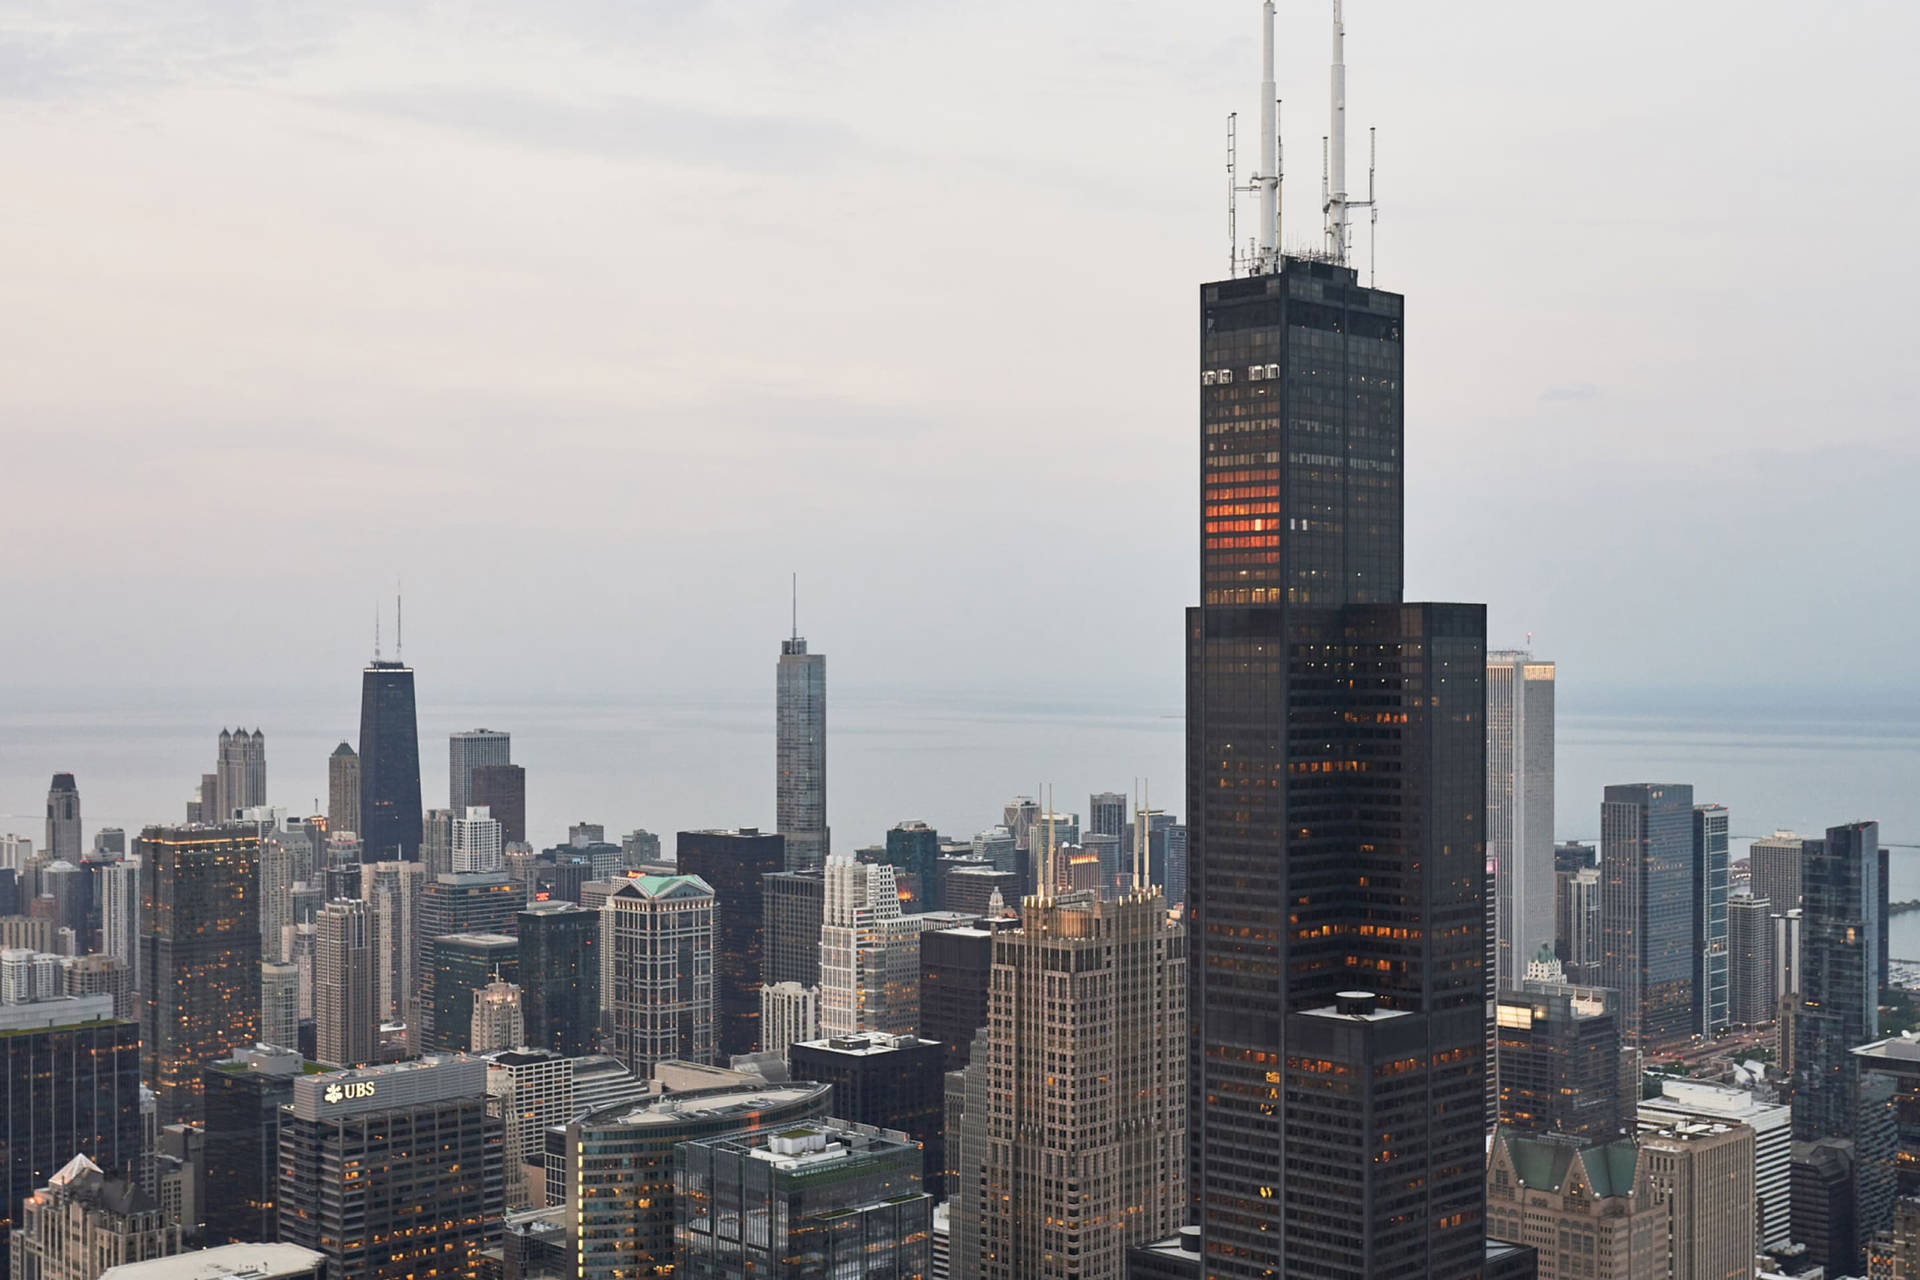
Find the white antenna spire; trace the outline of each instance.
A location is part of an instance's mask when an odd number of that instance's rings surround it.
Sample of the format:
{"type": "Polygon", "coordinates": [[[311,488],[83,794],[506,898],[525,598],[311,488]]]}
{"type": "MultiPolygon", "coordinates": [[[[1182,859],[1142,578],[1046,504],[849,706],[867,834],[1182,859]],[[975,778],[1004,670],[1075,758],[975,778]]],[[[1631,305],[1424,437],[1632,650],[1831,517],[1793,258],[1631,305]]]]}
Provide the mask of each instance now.
{"type": "Polygon", "coordinates": [[[403,597],[398,588],[399,584],[397,582],[396,599],[396,662],[403,662],[403,597]]]}
{"type": "Polygon", "coordinates": [[[1262,7],[1261,145],[1259,167],[1254,176],[1254,183],[1260,194],[1260,219],[1257,230],[1255,272],[1270,272],[1278,267],[1279,192],[1278,153],[1278,115],[1275,78],[1275,6],[1273,0],[1266,0],[1262,7]]]}
{"type": "Polygon", "coordinates": [[[792,638],[797,641],[799,637],[797,625],[797,570],[792,573],[792,638]]]}
{"type": "Polygon", "coordinates": [[[1325,211],[1328,250],[1335,262],[1344,264],[1347,260],[1348,221],[1346,175],[1346,71],[1344,59],[1343,0],[1333,0],[1331,87],[1331,115],[1329,136],[1328,191],[1325,211]]]}
{"type": "Polygon", "coordinates": [[[380,621],[378,613],[378,607],[376,599],[375,612],[375,634],[374,659],[377,663],[381,657],[381,644],[380,621]]]}

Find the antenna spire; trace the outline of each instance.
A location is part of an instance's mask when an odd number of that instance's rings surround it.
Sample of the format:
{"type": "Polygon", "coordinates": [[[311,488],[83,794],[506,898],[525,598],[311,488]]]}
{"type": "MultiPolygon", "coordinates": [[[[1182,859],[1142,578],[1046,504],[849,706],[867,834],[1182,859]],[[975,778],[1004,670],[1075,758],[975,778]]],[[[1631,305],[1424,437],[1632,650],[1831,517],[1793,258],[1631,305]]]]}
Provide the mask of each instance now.
{"type": "Polygon", "coordinates": [[[381,658],[381,643],[380,622],[376,600],[375,611],[374,661],[378,662],[381,658]]]}
{"type": "Polygon", "coordinates": [[[792,638],[797,641],[799,637],[797,625],[797,570],[792,575],[792,638]]]}
{"type": "Polygon", "coordinates": [[[403,661],[403,598],[397,583],[396,598],[396,661],[403,661]]]}
{"type": "Polygon", "coordinates": [[[1278,267],[1279,186],[1278,161],[1278,109],[1275,79],[1275,6],[1273,0],[1265,0],[1262,9],[1261,151],[1254,182],[1260,194],[1260,219],[1257,230],[1255,273],[1271,272],[1278,267]]]}
{"type": "Polygon", "coordinates": [[[1328,250],[1335,262],[1344,264],[1347,259],[1348,220],[1346,178],[1346,69],[1344,59],[1344,37],[1343,0],[1333,0],[1332,55],[1331,63],[1328,189],[1325,212],[1328,250]]]}

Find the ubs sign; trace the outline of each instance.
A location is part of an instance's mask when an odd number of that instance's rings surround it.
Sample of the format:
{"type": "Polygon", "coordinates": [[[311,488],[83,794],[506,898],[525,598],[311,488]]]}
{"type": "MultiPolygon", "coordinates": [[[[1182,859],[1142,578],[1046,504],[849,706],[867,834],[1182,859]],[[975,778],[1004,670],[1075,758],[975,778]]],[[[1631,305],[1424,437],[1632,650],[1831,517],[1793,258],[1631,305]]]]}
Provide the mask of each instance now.
{"type": "Polygon", "coordinates": [[[326,1086],[322,1095],[324,1101],[330,1105],[352,1100],[361,1100],[374,1097],[376,1092],[375,1081],[350,1081],[343,1083],[332,1083],[326,1086]]]}

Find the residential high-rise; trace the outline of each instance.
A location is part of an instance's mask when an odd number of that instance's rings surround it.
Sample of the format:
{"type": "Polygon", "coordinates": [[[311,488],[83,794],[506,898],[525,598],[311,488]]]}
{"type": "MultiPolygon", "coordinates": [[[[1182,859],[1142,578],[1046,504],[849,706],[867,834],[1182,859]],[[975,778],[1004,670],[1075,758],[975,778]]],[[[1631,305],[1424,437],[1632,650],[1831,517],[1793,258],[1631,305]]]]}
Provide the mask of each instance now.
{"type": "Polygon", "coordinates": [[[1488,1238],[1531,1246],[1537,1253],[1537,1280],[1648,1280],[1665,1275],[1666,1245],[1664,1218],[1647,1203],[1651,1193],[1644,1165],[1632,1138],[1623,1138],[1602,1144],[1553,1141],[1502,1128],[1495,1132],[1486,1174],[1488,1238]]]}
{"type": "Polygon", "coordinates": [[[1776,986],[1777,972],[1773,948],[1772,907],[1767,899],[1735,894],[1728,904],[1729,933],[1729,1021],[1736,1026],[1752,1026],[1771,1021],[1775,1016],[1779,993],[1776,986]]]}
{"type": "Polygon", "coordinates": [[[780,1130],[689,1141],[674,1156],[676,1274],[690,1280],[805,1280],[825,1276],[871,1277],[875,1280],[912,1280],[929,1274],[933,1198],[922,1191],[917,1145],[895,1132],[836,1121],[799,1123],[780,1130]],[[741,1231],[739,1223],[764,1225],[765,1234],[741,1231]]]}
{"type": "Polygon", "coordinates": [[[825,886],[824,869],[776,873],[763,877],[763,984],[770,985],[791,981],[807,987],[818,987],[820,976],[820,933],[824,915],[825,886]]]}
{"type": "Polygon", "coordinates": [[[162,1124],[199,1122],[200,1068],[258,1040],[261,952],[256,881],[262,844],[257,824],[236,823],[221,826],[147,827],[134,846],[142,864],[142,1026],[143,1078],[155,1093],[162,1124]]]}
{"type": "Polygon", "coordinates": [[[1494,651],[1486,659],[1487,802],[1487,861],[1494,870],[1496,936],[1494,982],[1510,988],[1522,981],[1527,960],[1552,939],[1553,907],[1555,665],[1520,651],[1494,651]]]}
{"type": "Polygon", "coordinates": [[[613,1060],[602,1055],[568,1056],[537,1048],[521,1048],[488,1054],[487,1089],[494,1111],[505,1120],[505,1184],[509,1210],[548,1206],[544,1131],[584,1113],[614,1105],[630,1105],[645,1096],[647,1085],[613,1060]]]}
{"type": "Polygon", "coordinates": [[[1599,981],[1603,949],[1601,943],[1601,873],[1598,867],[1585,867],[1568,874],[1555,876],[1561,895],[1561,914],[1565,933],[1557,932],[1555,951],[1562,958],[1569,981],[1591,985],[1599,981]]]}
{"type": "Polygon", "coordinates": [[[376,1024],[412,1022],[418,981],[416,936],[425,881],[423,863],[391,861],[365,863],[362,867],[362,895],[371,913],[374,984],[374,1015],[376,1024]]]}
{"type": "Polygon", "coordinates": [[[821,1034],[831,1037],[852,1035],[866,1030],[911,1035],[918,1023],[918,922],[902,915],[892,866],[859,862],[838,855],[827,862],[820,947],[821,1034]]]}
{"type": "Polygon", "coordinates": [[[724,1057],[754,1052],[759,1046],[760,989],[763,981],[764,876],[780,872],[787,862],[784,836],[746,827],[738,830],[683,831],[677,834],[677,869],[681,874],[699,877],[714,891],[715,990],[718,1052],[724,1057]]]}
{"type": "Polygon", "coordinates": [[[419,861],[422,836],[422,810],[419,751],[413,670],[399,661],[383,661],[377,654],[363,672],[359,753],[361,792],[359,831],[366,861],[419,861]]]}
{"type": "Polygon", "coordinates": [[[77,865],[82,859],[82,835],[80,799],[73,773],[57,773],[52,776],[46,807],[46,839],[42,859],[48,862],[64,860],[77,865]]]}
{"type": "Polygon", "coordinates": [[[515,982],[518,975],[518,942],[514,936],[496,933],[472,932],[443,935],[432,940],[427,951],[431,996],[431,1018],[425,1019],[421,1047],[428,1052],[465,1052],[471,1050],[474,1005],[480,991],[495,981],[515,982]]]}
{"type": "Polygon", "coordinates": [[[209,1245],[278,1239],[276,1204],[280,1107],[292,1100],[292,1081],[305,1070],[306,1061],[292,1049],[256,1045],[203,1068],[204,1152],[206,1182],[218,1192],[210,1197],[205,1210],[205,1239],[209,1245]]]}
{"type": "Polygon", "coordinates": [[[454,811],[450,829],[452,870],[456,873],[495,873],[504,870],[502,825],[484,808],[470,807],[454,811]]]}
{"type": "Polygon", "coordinates": [[[87,1153],[103,1170],[128,1177],[138,1172],[141,1152],[140,1037],[135,1024],[114,1020],[108,996],[90,996],[0,1007],[0,1167],[5,1179],[0,1200],[0,1280],[9,1275],[8,1238],[18,1223],[21,1203],[78,1153],[87,1153]]]}
{"type": "Polygon", "coordinates": [[[484,802],[474,798],[472,787],[474,771],[482,766],[511,764],[511,737],[510,733],[483,729],[450,734],[449,809],[457,814],[484,802]]]}
{"type": "Polygon", "coordinates": [[[361,815],[360,811],[361,795],[360,764],[359,756],[348,742],[342,741],[330,755],[328,763],[328,792],[327,829],[331,832],[360,832],[361,815]]]}
{"type": "Polygon", "coordinates": [[[1776,913],[1799,909],[1802,904],[1802,870],[1805,860],[1823,848],[1824,840],[1778,830],[1770,836],[1753,840],[1749,846],[1750,892],[1753,897],[1767,897],[1776,913]]]}
{"type": "Polygon", "coordinates": [[[253,731],[223,729],[218,738],[215,778],[214,810],[204,820],[215,822],[230,822],[243,810],[266,805],[266,769],[264,735],[258,728],[253,731]]]}
{"type": "Polygon", "coordinates": [[[1773,988],[1782,999],[1791,994],[1797,997],[1802,987],[1801,968],[1802,927],[1805,913],[1799,908],[1782,913],[1776,906],[1770,918],[1773,936],[1774,979],[1773,988]]]}
{"type": "Polygon", "coordinates": [[[1661,1082],[1661,1095],[1638,1103],[1638,1126],[1642,1129],[1671,1129],[1683,1123],[1710,1124],[1743,1124],[1754,1131],[1754,1165],[1750,1174],[1755,1190],[1756,1243],[1761,1249],[1783,1249],[1791,1240],[1790,1186],[1791,1182],[1791,1115],[1788,1107],[1758,1100],[1750,1091],[1699,1081],[1668,1078],[1661,1082]]]}
{"type": "MultiPolygon", "coordinates": [[[[290,960],[286,963],[262,963],[260,967],[261,1005],[258,1041],[260,1045],[290,1050],[298,1049],[302,1043],[302,993],[303,965],[290,960]]],[[[305,928],[309,941],[313,938],[313,925],[307,925],[288,930],[297,940],[301,929],[305,928]]],[[[305,972],[309,1004],[313,998],[311,970],[305,972]]],[[[310,964],[314,957],[310,948],[300,959],[310,964]]]]}
{"type": "Polygon", "coordinates": [[[804,987],[796,982],[789,981],[761,987],[761,1052],[785,1056],[795,1044],[816,1039],[819,1034],[819,994],[817,988],[804,987]]]}
{"type": "Polygon", "coordinates": [[[375,1061],[377,1043],[375,1005],[373,921],[365,900],[335,900],[326,904],[315,919],[315,1056],[320,1061],[336,1067],[357,1067],[375,1061]]]}
{"type": "Polygon", "coordinates": [[[1187,937],[1184,927],[1171,923],[1161,894],[1147,889],[1108,902],[1091,893],[1027,898],[1020,928],[995,934],[989,1021],[966,1069],[956,1074],[968,1103],[958,1121],[967,1132],[946,1137],[963,1145],[951,1191],[958,1277],[1011,1280],[1046,1274],[1101,1280],[1120,1276],[1127,1247],[1168,1237],[1186,1218],[1187,937]]]}
{"type": "Polygon", "coordinates": [[[102,950],[106,955],[122,962],[127,967],[129,983],[134,991],[140,990],[142,982],[140,935],[141,863],[139,857],[129,857],[97,867],[95,875],[100,909],[102,950]]]}
{"type": "Polygon", "coordinates": [[[1730,895],[1729,814],[1722,805],[1695,805],[1693,819],[1694,871],[1700,882],[1695,891],[1695,919],[1694,928],[1696,1033],[1707,1038],[1727,1029],[1729,1013],[1729,929],[1728,904],[1730,895]]]}
{"type": "Polygon", "coordinates": [[[810,1082],[771,1084],[753,1077],[733,1076],[726,1084],[650,1098],[638,1106],[621,1106],[571,1119],[548,1139],[549,1167],[558,1166],[569,1251],[578,1280],[603,1280],[676,1274],[674,1152],[681,1144],[701,1138],[781,1129],[827,1115],[831,1086],[810,1082]]]}
{"type": "Polygon", "coordinates": [[[1348,260],[1343,179],[1334,183],[1326,254],[1282,256],[1272,216],[1278,180],[1267,174],[1257,259],[1245,275],[1201,285],[1199,315],[1199,606],[1187,612],[1187,762],[1193,1044],[1191,1050],[1192,1220],[1201,1226],[1205,1275],[1222,1280],[1309,1274],[1329,1280],[1381,1274],[1388,1258],[1403,1277],[1469,1277],[1482,1270],[1487,991],[1483,969],[1486,771],[1484,606],[1404,603],[1404,299],[1368,285],[1348,260]]]}
{"type": "Polygon", "coordinates": [[[181,1227],[168,1221],[157,1202],[126,1175],[110,1176],[82,1152],[23,1202],[20,1226],[13,1236],[13,1250],[21,1280],[97,1280],[104,1268],[179,1253],[181,1227]]]}
{"type": "Polygon", "coordinates": [[[1665,1275],[1671,1280],[1735,1280],[1752,1275],[1755,1244],[1754,1130],[1742,1123],[1711,1123],[1688,1120],[1661,1129],[1642,1129],[1639,1145],[1650,1195],[1645,1200],[1664,1223],[1667,1240],[1665,1275]]]}
{"type": "Polygon", "coordinates": [[[63,972],[63,994],[69,996],[106,995],[112,999],[114,1018],[137,1021],[138,1015],[136,998],[125,963],[104,953],[65,958],[60,966],[63,972]]]}
{"type": "Polygon", "coordinates": [[[503,763],[477,766],[472,772],[470,791],[473,807],[485,807],[501,825],[503,840],[508,844],[525,842],[527,838],[525,769],[520,765],[503,763]]]}
{"type": "Polygon", "coordinates": [[[297,1076],[279,1134],[278,1224],[281,1239],[327,1254],[329,1280],[398,1280],[427,1275],[478,1278],[482,1251],[503,1216],[503,1123],[488,1113],[484,1059],[442,1057],[346,1072],[297,1076]]]}
{"type": "Polygon", "coordinates": [[[1601,920],[1602,963],[1599,984],[1621,993],[1623,1044],[1643,1052],[1655,1046],[1683,1042],[1697,1032],[1695,992],[1695,925],[1700,877],[1694,873],[1692,787],[1684,784],[1634,784],[1607,786],[1602,807],[1601,920]]]}
{"type": "Polygon", "coordinates": [[[830,844],[826,800],[826,682],[824,654],[808,653],[806,641],[796,633],[782,643],[777,669],[776,828],[784,837],[788,871],[818,868],[826,863],[830,844]]]}
{"type": "Polygon", "coordinates": [[[585,910],[573,903],[548,901],[532,903],[518,915],[519,967],[527,1045],[572,1057],[594,1052],[599,1046],[601,917],[598,912],[585,910]]]}
{"type": "Polygon", "coordinates": [[[474,1053],[487,1053],[526,1046],[526,1039],[521,986],[510,982],[495,980],[473,992],[468,1049],[474,1053]]]}
{"type": "Polygon", "coordinates": [[[920,1145],[924,1153],[923,1186],[937,1198],[944,1198],[945,1046],[913,1035],[899,1036],[869,1033],[855,1036],[804,1041],[789,1046],[788,1060],[793,1078],[828,1083],[835,1088],[830,1112],[835,1118],[902,1132],[920,1145]]]}
{"type": "Polygon", "coordinates": [[[618,882],[602,906],[602,1001],[613,1052],[637,1077],[650,1078],[656,1065],[667,1058],[710,1064],[715,1058],[716,1024],[714,979],[715,905],[713,889],[696,875],[638,876],[618,882]]]}
{"type": "Polygon", "coordinates": [[[1630,1131],[1633,1099],[1622,1097],[1619,1023],[1607,989],[1528,982],[1523,990],[1503,990],[1497,1002],[1497,1076],[1499,1084],[1499,1123],[1514,1133],[1543,1137],[1557,1134],[1590,1142],[1609,1142],[1630,1131]]]}
{"type": "Polygon", "coordinates": [[[1800,999],[1794,1018],[1792,1101],[1795,1139],[1805,1142],[1828,1138],[1855,1138],[1851,1050],[1878,1037],[1878,823],[1864,822],[1829,828],[1824,843],[1804,861],[1800,999]]]}

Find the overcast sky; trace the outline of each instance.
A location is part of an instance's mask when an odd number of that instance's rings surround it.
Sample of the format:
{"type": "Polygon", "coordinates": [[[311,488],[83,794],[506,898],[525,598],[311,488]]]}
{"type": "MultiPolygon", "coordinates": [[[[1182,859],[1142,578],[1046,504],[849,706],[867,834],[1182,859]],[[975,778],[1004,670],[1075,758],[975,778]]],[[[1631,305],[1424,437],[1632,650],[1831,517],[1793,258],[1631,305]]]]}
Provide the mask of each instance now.
{"type": "MultiPolygon", "coordinates": [[[[470,703],[520,692],[766,690],[798,569],[803,630],[832,657],[835,685],[1086,694],[1179,709],[1182,607],[1195,599],[1196,286],[1224,265],[1224,116],[1258,110],[1255,0],[561,0],[448,4],[13,0],[0,9],[0,499],[0,686],[355,688],[376,601],[405,580],[410,658],[436,694],[470,703]]],[[[1892,1],[1634,0],[1598,5],[1350,0],[1350,101],[1356,153],[1380,126],[1379,283],[1408,295],[1409,595],[1488,601],[1493,637],[1560,660],[1563,698],[1596,703],[1651,687],[1911,686],[1920,454],[1914,423],[1920,6],[1892,1]]],[[[1280,27],[1290,229],[1317,232],[1328,4],[1284,0],[1280,27]]]]}

